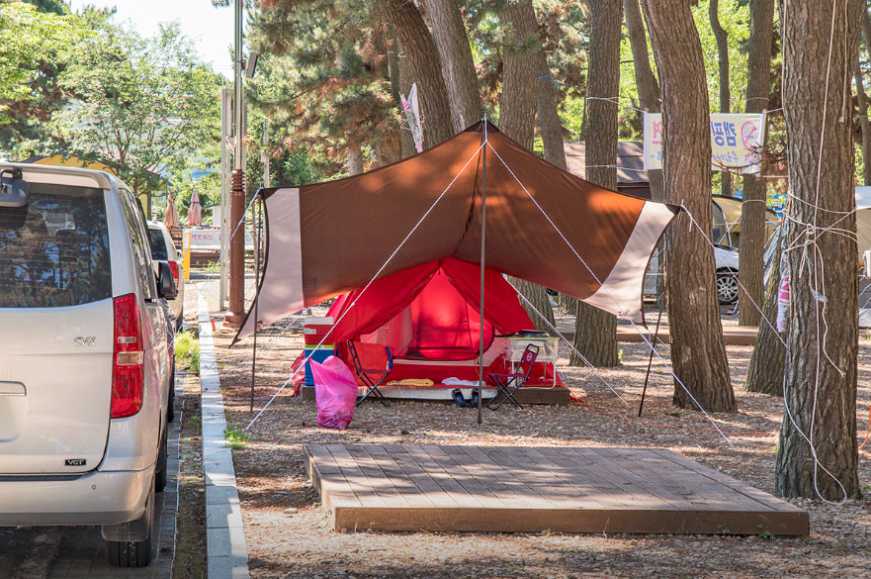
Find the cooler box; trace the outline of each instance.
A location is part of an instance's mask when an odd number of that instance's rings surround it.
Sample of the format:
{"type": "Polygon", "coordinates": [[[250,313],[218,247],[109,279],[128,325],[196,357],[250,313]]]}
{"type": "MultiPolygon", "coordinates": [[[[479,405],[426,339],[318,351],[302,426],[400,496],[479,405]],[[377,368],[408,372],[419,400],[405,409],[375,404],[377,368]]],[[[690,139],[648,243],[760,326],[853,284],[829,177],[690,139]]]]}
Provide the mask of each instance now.
{"type": "MultiPolygon", "coordinates": [[[[304,326],[303,331],[305,344],[303,353],[304,359],[310,359],[321,363],[334,354],[335,349],[329,336],[324,341],[323,339],[335,322],[332,317],[309,317],[304,320],[304,326]],[[324,343],[320,344],[322,340],[324,343]]],[[[306,387],[314,387],[314,381],[311,369],[310,364],[306,362],[304,385],[306,387]]]]}

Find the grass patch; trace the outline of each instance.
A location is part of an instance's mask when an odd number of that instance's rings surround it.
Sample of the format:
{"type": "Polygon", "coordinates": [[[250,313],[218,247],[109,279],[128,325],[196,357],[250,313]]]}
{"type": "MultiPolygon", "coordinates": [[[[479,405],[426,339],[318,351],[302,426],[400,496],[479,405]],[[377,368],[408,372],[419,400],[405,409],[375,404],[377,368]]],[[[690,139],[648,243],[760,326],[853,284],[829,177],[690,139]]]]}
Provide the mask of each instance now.
{"type": "Polygon", "coordinates": [[[246,433],[231,426],[225,429],[225,439],[228,443],[231,449],[235,450],[239,450],[245,447],[250,437],[246,433]]]}
{"type": "Polygon", "coordinates": [[[200,353],[199,340],[192,332],[185,330],[177,334],[175,340],[175,353],[178,366],[199,376],[200,367],[200,353]]]}
{"type": "Polygon", "coordinates": [[[218,260],[214,260],[207,263],[202,269],[207,273],[216,274],[221,272],[221,262],[218,260]]]}

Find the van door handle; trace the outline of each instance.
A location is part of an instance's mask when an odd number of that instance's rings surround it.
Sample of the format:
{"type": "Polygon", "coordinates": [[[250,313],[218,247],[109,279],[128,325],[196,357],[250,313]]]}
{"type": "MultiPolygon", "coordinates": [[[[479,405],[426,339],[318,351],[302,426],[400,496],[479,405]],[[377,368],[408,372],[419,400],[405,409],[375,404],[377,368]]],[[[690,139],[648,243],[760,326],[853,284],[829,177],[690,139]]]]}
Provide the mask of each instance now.
{"type": "Polygon", "coordinates": [[[26,388],[24,384],[19,382],[5,381],[0,381],[0,396],[26,396],[26,388]]]}

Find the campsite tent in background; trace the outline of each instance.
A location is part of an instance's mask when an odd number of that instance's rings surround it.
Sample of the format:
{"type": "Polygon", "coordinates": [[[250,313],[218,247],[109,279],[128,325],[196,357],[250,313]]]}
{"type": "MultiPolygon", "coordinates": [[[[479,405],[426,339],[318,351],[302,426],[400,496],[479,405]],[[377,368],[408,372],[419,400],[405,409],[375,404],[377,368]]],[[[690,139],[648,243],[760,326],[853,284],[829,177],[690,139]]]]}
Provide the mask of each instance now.
{"type": "Polygon", "coordinates": [[[605,190],[548,163],[507,138],[492,124],[479,123],[425,152],[384,167],[349,178],[299,187],[263,189],[267,228],[267,260],[256,300],[237,337],[249,334],[255,329],[254,309],[257,313],[257,327],[268,325],[289,314],[334,296],[365,287],[373,279],[449,257],[472,263],[481,262],[482,198],[487,195],[486,265],[494,270],[534,282],[573,296],[616,315],[640,318],[643,274],[657,242],[679,208],[605,190]]]}

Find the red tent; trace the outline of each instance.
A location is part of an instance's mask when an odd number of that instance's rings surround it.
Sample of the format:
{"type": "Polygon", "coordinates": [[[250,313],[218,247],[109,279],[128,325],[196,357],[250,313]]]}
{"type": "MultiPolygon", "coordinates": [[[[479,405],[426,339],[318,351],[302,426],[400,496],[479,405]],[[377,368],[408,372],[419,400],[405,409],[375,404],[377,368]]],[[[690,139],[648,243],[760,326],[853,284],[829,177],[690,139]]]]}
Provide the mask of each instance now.
{"type": "MultiPolygon", "coordinates": [[[[343,345],[350,341],[389,346],[395,358],[394,369],[387,381],[418,380],[432,380],[436,385],[451,377],[467,380],[477,380],[477,360],[481,337],[479,329],[480,265],[453,258],[445,258],[404,269],[374,281],[365,292],[358,289],[341,296],[330,308],[328,315],[339,322],[328,338],[331,343],[339,344],[338,353],[351,366],[351,361],[343,345]]],[[[505,372],[509,365],[506,356],[507,336],[535,329],[534,325],[521,305],[514,289],[498,271],[487,268],[485,275],[485,300],[484,341],[485,359],[489,372],[505,372]]],[[[553,384],[553,368],[539,363],[529,384],[553,384]]],[[[371,349],[357,347],[363,358],[371,349]]]]}

